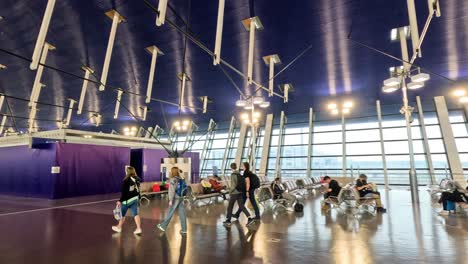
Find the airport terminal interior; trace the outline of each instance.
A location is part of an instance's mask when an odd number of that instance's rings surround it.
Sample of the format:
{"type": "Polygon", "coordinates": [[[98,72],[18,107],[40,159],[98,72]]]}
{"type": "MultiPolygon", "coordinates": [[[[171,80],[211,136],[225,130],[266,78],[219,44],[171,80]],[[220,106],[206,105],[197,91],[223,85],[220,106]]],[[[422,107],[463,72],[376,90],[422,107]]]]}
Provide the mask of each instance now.
{"type": "Polygon", "coordinates": [[[0,0],[0,216],[0,263],[274,263],[468,263],[468,0],[411,0],[318,0],[306,1],[252,0],[0,0]]]}

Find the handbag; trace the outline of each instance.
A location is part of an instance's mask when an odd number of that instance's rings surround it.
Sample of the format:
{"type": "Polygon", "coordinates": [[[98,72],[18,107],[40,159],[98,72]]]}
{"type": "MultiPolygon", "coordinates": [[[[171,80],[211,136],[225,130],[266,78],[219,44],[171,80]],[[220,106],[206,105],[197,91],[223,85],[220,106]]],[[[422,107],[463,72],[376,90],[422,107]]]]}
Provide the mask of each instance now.
{"type": "Polygon", "coordinates": [[[115,209],[113,209],[113,213],[114,217],[117,221],[120,221],[122,218],[122,212],[121,207],[120,205],[116,205],[115,209]]]}

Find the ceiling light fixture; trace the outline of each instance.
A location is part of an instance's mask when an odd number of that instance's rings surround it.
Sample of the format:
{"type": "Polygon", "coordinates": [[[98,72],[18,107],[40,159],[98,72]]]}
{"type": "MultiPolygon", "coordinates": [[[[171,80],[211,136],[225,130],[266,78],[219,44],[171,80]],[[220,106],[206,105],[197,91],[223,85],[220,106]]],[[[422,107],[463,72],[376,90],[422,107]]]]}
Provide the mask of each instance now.
{"type": "Polygon", "coordinates": [[[240,99],[236,101],[236,106],[241,107],[245,107],[247,105],[247,101],[242,99],[240,99]]]}
{"type": "Polygon", "coordinates": [[[349,108],[353,107],[353,102],[351,101],[347,101],[343,103],[343,108],[349,108]]]}
{"type": "Polygon", "coordinates": [[[339,110],[337,109],[332,109],[331,113],[334,115],[335,115],[339,114],[339,110]]]}
{"type": "Polygon", "coordinates": [[[418,73],[418,74],[411,76],[411,81],[414,82],[424,82],[429,80],[430,79],[430,75],[426,73],[418,73]]]}
{"type": "Polygon", "coordinates": [[[468,103],[468,97],[461,97],[459,100],[460,103],[468,103]]]}
{"type": "Polygon", "coordinates": [[[454,96],[459,97],[464,96],[466,93],[466,91],[461,89],[457,90],[456,89],[453,93],[454,96]]]}
{"type": "Polygon", "coordinates": [[[336,109],[337,108],[337,104],[335,103],[329,103],[327,106],[328,109],[331,110],[336,109]]]}
{"type": "Polygon", "coordinates": [[[266,101],[262,102],[259,106],[262,108],[266,108],[270,106],[270,102],[266,101]]]}
{"type": "Polygon", "coordinates": [[[382,87],[382,91],[385,93],[391,93],[399,89],[399,85],[394,85],[396,86],[384,86],[382,87]]]}
{"type": "Polygon", "coordinates": [[[252,100],[253,104],[258,105],[262,103],[263,101],[264,103],[264,98],[260,96],[254,96],[252,100]]]}
{"type": "Polygon", "coordinates": [[[385,86],[392,86],[399,85],[401,81],[401,78],[399,77],[392,77],[387,79],[383,81],[385,82],[383,82],[385,86]]]}
{"type": "Polygon", "coordinates": [[[418,89],[424,87],[424,83],[422,82],[411,82],[407,84],[407,88],[413,90],[418,89]]]}

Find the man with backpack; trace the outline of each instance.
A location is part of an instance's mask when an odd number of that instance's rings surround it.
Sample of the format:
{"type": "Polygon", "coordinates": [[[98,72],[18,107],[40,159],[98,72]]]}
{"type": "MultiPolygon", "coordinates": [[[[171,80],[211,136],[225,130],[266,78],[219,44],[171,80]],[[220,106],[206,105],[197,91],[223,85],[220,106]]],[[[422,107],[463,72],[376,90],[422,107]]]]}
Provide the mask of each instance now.
{"type": "Polygon", "coordinates": [[[250,214],[244,204],[243,195],[246,191],[246,183],[244,178],[237,169],[237,164],[232,162],[230,166],[232,170],[230,179],[230,183],[229,194],[230,194],[228,207],[227,210],[227,216],[226,221],[222,222],[226,226],[231,226],[231,220],[233,208],[235,203],[237,202],[239,208],[239,212],[243,212],[248,218],[247,226],[253,223],[254,219],[250,217],[250,214]]]}
{"type": "MultiPolygon", "coordinates": [[[[255,220],[260,220],[260,213],[259,208],[257,202],[255,198],[255,190],[259,188],[260,186],[260,181],[257,175],[253,173],[250,169],[250,165],[247,161],[242,164],[243,168],[243,176],[245,179],[246,188],[244,193],[243,194],[243,198],[244,204],[248,199],[252,205],[253,208],[255,213],[255,220]]],[[[238,210],[234,215],[234,218],[239,218],[241,211],[242,210],[238,210]]]]}

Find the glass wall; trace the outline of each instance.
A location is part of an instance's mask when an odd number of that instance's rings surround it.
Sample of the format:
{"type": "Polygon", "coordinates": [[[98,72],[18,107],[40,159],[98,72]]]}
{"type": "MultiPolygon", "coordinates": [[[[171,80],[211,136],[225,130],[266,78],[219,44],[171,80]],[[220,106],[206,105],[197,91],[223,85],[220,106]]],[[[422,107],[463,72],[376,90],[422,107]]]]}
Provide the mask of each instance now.
{"type": "MultiPolygon", "coordinates": [[[[315,177],[325,175],[342,176],[345,169],[347,176],[354,177],[361,173],[365,173],[373,182],[384,183],[384,160],[385,158],[390,184],[409,184],[409,173],[410,163],[408,139],[406,124],[403,116],[395,110],[398,106],[393,106],[391,111],[383,111],[382,120],[382,139],[378,119],[374,109],[369,116],[361,117],[346,116],[344,120],[344,132],[341,118],[334,119],[329,115],[315,115],[312,130],[311,153],[308,153],[309,135],[308,113],[303,113],[289,116],[284,128],[284,136],[281,153],[278,153],[280,141],[280,124],[278,116],[274,119],[270,146],[264,146],[264,128],[259,129],[256,142],[255,161],[255,167],[260,169],[261,155],[264,147],[269,148],[269,156],[267,160],[267,175],[271,178],[278,174],[285,178],[292,178],[303,177],[307,175],[308,158],[310,165],[311,176],[315,177]],[[276,172],[275,165],[279,158],[280,170],[276,172]]],[[[445,177],[449,170],[446,152],[437,115],[433,109],[428,109],[424,114],[425,129],[428,139],[428,149],[426,149],[422,135],[422,129],[417,112],[413,113],[413,119],[411,126],[415,164],[419,184],[428,184],[431,180],[428,161],[429,154],[437,178],[445,177]]],[[[212,175],[214,166],[220,171],[224,161],[226,169],[234,161],[239,141],[240,128],[238,124],[233,137],[229,137],[227,126],[220,126],[216,131],[211,144],[206,144],[205,154],[202,158],[201,175],[212,175]]],[[[468,170],[468,134],[467,125],[463,111],[455,109],[450,111],[450,120],[457,146],[464,169],[468,170]]],[[[252,154],[251,147],[251,132],[249,128],[243,148],[242,160],[249,160],[252,154]]],[[[202,138],[193,144],[191,151],[203,152],[207,136],[202,132],[198,132],[196,138],[202,138]]],[[[180,137],[175,144],[179,150],[185,143],[185,137],[180,137]]]]}

